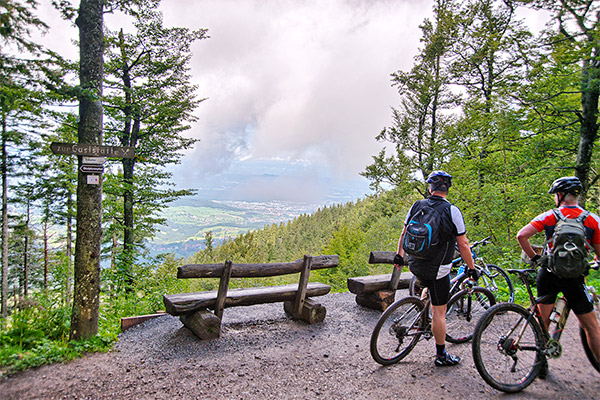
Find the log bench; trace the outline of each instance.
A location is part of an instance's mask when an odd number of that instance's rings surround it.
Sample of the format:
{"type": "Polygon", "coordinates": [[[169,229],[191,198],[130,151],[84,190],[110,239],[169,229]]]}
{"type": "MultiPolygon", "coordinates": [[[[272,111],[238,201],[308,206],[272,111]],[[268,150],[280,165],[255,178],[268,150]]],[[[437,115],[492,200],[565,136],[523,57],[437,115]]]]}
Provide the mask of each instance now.
{"type": "Polygon", "coordinates": [[[308,282],[311,270],[338,267],[338,255],[306,256],[302,259],[286,263],[239,264],[228,261],[223,264],[191,264],[178,267],[177,278],[183,279],[196,278],[219,278],[219,290],[191,293],[164,295],[163,300],[167,313],[179,317],[183,324],[201,339],[212,339],[220,337],[222,316],[224,308],[268,303],[283,302],[285,312],[294,319],[302,320],[310,324],[323,321],[326,314],[326,308],[310,298],[322,296],[330,292],[331,286],[318,282],[308,282]],[[229,289],[230,278],[262,278],[300,273],[298,284],[229,289]]]}
{"type": "MultiPolygon", "coordinates": [[[[375,275],[347,278],[347,285],[350,292],[356,294],[356,303],[362,306],[382,311],[395,301],[395,293],[397,289],[408,288],[412,275],[409,271],[401,273],[393,267],[393,272],[389,274],[375,275]]],[[[390,251],[377,251],[370,253],[369,260],[369,264],[393,264],[393,260],[396,252],[390,251]]]]}

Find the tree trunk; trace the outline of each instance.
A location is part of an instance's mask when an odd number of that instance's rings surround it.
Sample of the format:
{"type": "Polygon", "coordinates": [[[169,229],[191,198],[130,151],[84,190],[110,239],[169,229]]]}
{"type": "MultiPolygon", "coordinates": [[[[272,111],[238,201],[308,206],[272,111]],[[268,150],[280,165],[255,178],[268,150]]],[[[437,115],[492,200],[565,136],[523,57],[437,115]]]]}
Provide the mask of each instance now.
{"type": "Polygon", "coordinates": [[[72,264],[72,242],[73,220],[73,201],[71,191],[69,191],[67,202],[67,221],[66,244],[67,270],[66,277],[66,290],[65,297],[67,303],[70,298],[71,294],[72,264]]]}
{"type": "Polygon", "coordinates": [[[8,314],[8,234],[7,189],[7,163],[6,140],[6,123],[3,118],[1,150],[1,166],[0,166],[2,177],[2,282],[1,305],[0,315],[2,318],[6,318],[8,314]]]}
{"type": "MultiPolygon", "coordinates": [[[[576,165],[576,176],[580,179],[584,186],[584,190],[580,198],[580,205],[585,206],[586,193],[589,188],[589,179],[594,143],[598,135],[598,106],[600,94],[597,83],[600,78],[600,65],[596,62],[585,61],[582,73],[581,88],[582,92],[581,97],[582,110],[580,131],[580,135],[576,165]]],[[[600,48],[593,52],[597,56],[600,54],[600,48]]]]}
{"type": "Polygon", "coordinates": [[[47,292],[48,288],[48,275],[49,259],[48,236],[48,224],[47,219],[44,221],[43,234],[44,257],[44,270],[43,283],[44,291],[47,292]]]}
{"type": "Polygon", "coordinates": [[[23,259],[24,281],[24,289],[23,293],[25,298],[29,297],[28,296],[29,276],[29,235],[30,213],[30,195],[27,200],[26,214],[25,235],[24,240],[23,259]]]}
{"type": "Polygon", "coordinates": [[[133,280],[132,269],[135,251],[134,228],[134,190],[133,192],[134,159],[123,159],[123,173],[125,186],[124,191],[124,207],[123,211],[124,225],[123,252],[122,262],[125,262],[124,269],[126,276],[123,277],[126,284],[126,291],[130,291],[134,283],[133,280]]]}
{"type": "MultiPolygon", "coordinates": [[[[87,175],[79,171],[77,193],[77,215],[74,282],[74,292],[70,339],[77,340],[89,338],[97,334],[98,328],[100,281],[100,257],[102,204],[101,200],[102,184],[101,180],[96,184],[87,184],[87,175]]],[[[90,93],[81,96],[79,106],[78,139],[80,144],[102,144],[102,127],[103,119],[102,94],[104,41],[103,32],[103,0],[81,0],[78,17],[76,21],[80,32],[80,85],[90,93]]],[[[80,157],[78,161],[79,167],[82,162],[80,157]]]]}

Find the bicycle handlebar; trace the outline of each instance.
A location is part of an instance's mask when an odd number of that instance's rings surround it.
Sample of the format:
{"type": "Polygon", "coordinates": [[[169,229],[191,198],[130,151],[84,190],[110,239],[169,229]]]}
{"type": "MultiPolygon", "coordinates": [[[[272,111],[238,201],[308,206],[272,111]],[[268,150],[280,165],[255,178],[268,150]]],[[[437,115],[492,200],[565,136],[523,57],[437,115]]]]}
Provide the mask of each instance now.
{"type": "Polygon", "coordinates": [[[480,245],[487,245],[489,241],[491,238],[491,236],[489,236],[485,238],[473,243],[470,247],[472,249],[480,245]]]}

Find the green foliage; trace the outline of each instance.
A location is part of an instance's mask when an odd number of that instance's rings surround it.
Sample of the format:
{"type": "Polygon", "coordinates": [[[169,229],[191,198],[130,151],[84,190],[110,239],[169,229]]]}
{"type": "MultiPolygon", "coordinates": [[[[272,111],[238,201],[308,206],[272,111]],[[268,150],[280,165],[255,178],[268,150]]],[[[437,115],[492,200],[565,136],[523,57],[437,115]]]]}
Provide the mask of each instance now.
{"type": "Polygon", "coordinates": [[[39,294],[21,302],[6,322],[7,326],[0,333],[0,375],[7,372],[26,369],[54,362],[68,361],[87,352],[107,351],[116,339],[116,332],[113,328],[113,333],[106,331],[91,339],[79,342],[68,342],[69,334],[71,307],[66,305],[59,299],[55,299],[48,295],[39,294]]]}

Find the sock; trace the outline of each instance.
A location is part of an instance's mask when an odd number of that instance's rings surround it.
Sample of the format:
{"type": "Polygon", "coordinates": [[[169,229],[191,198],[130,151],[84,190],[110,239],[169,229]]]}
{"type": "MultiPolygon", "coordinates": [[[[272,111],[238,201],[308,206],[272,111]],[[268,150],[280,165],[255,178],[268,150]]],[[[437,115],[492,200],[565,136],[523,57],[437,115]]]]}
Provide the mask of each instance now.
{"type": "Polygon", "coordinates": [[[436,344],[436,353],[439,357],[440,356],[444,355],[445,351],[445,344],[440,345],[436,344]]]}

